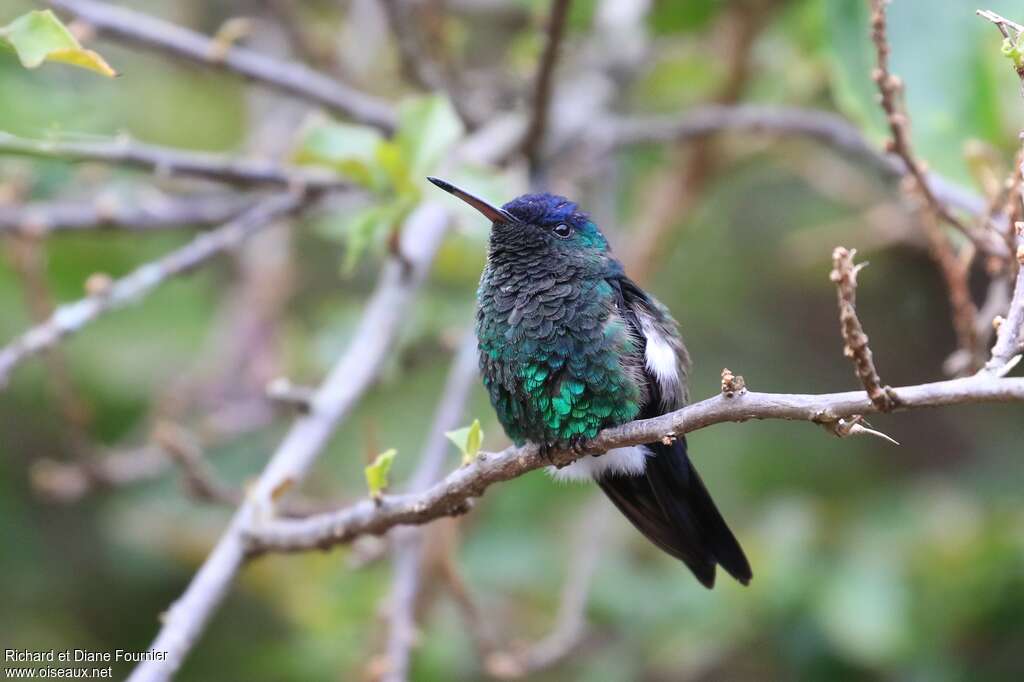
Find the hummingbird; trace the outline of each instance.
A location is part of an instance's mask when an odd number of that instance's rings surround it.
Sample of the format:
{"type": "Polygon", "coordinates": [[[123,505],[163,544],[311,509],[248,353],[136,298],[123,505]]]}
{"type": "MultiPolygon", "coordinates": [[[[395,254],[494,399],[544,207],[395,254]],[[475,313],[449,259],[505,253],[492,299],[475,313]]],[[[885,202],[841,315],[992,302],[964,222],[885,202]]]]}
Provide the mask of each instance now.
{"type": "MultiPolygon", "coordinates": [[[[482,379],[498,418],[509,438],[519,446],[532,441],[545,453],[556,447],[578,448],[604,428],[681,409],[688,400],[687,376],[691,360],[669,310],[627,276],[597,224],[570,199],[547,193],[524,194],[499,208],[445,181],[431,177],[427,180],[472,206],[491,222],[488,254],[477,294],[476,330],[482,379]]],[[[749,562],[689,458],[684,436],[671,441],[614,449],[598,456],[585,456],[564,467],[548,469],[555,480],[593,480],[636,529],[664,552],[682,561],[705,587],[713,588],[718,564],[744,586],[753,577],[749,562]]]]}

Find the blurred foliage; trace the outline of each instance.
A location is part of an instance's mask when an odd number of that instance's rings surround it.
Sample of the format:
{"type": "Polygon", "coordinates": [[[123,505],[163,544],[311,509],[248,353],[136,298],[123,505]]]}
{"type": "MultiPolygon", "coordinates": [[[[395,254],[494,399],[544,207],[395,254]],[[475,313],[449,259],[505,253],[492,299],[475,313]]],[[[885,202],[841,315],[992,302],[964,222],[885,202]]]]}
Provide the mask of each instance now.
{"type": "Polygon", "coordinates": [[[0,26],[0,47],[13,50],[25,68],[35,68],[47,61],[63,63],[86,69],[112,78],[117,74],[97,52],[83,48],[78,41],[51,10],[27,12],[5,26],[0,26]]]}
{"type": "MultiPolygon", "coordinates": [[[[873,424],[904,444],[898,449],[876,440],[838,440],[806,424],[774,422],[721,425],[689,436],[697,466],[752,559],[755,577],[748,589],[723,578],[711,593],[616,517],[606,533],[587,615],[593,629],[580,653],[537,680],[857,679],[1002,680],[1024,676],[1024,519],[1020,408],[995,405],[877,417],[873,424]]],[[[806,142],[719,140],[722,168],[687,215],[678,215],[673,239],[648,282],[680,321],[693,356],[692,395],[714,394],[723,365],[742,373],[753,389],[802,392],[853,389],[856,381],[841,351],[827,257],[836,242],[859,248],[873,266],[860,278],[859,309],[884,379],[893,385],[936,379],[954,343],[942,281],[921,249],[901,244],[873,251],[866,209],[896,197],[896,188],[806,142]]],[[[155,482],[99,494],[68,508],[31,493],[30,467],[41,458],[70,459],[74,444],[40,361],[32,361],[0,396],[0,640],[6,648],[144,649],[162,612],[181,591],[225,524],[229,511],[188,500],[171,474],[155,482]]],[[[366,204],[311,219],[291,232],[288,294],[277,340],[286,375],[315,382],[350,339],[389,236],[410,206],[433,189],[421,181],[463,132],[444,97],[407,92],[393,50],[378,47],[352,3],[305,2],[301,16],[315,35],[365,34],[365,70],[346,74],[356,85],[403,101],[401,133],[392,142],[341,121],[315,120],[295,131],[295,160],[335,168],[371,190],[366,204]]],[[[358,680],[382,642],[380,604],[389,589],[387,561],[352,569],[347,548],[324,555],[268,557],[252,564],[188,662],[180,680],[358,680]]],[[[112,136],[123,131],[148,142],[211,150],[241,150],[257,118],[250,89],[230,77],[102,42],[98,48],[124,71],[114,82],[60,66],[27,72],[10,53],[0,51],[0,129],[24,135],[112,136]]],[[[240,270],[220,261],[101,321],[62,346],[74,387],[91,414],[87,435],[108,447],[146,442],[156,397],[184,375],[232,371],[216,363],[240,270]]],[[[367,453],[398,449],[389,478],[399,486],[414,466],[442,387],[453,341],[470,322],[487,233],[478,216],[452,201],[460,219],[380,381],[335,437],[303,492],[331,500],[365,498],[367,453]]],[[[892,69],[904,79],[915,145],[931,167],[969,185],[965,144],[984,140],[1008,166],[1022,123],[1018,89],[995,32],[966,0],[891,4],[892,69]]],[[[535,639],[552,627],[563,582],[574,578],[568,535],[593,490],[556,485],[538,473],[496,486],[462,523],[458,562],[487,619],[508,639],[535,639]]],[[[743,99],[838,110],[881,141],[883,121],[876,110],[866,12],[862,0],[776,1],[754,46],[754,66],[743,99]]],[[[721,26],[750,3],[656,1],[650,14],[651,62],[625,93],[624,110],[674,112],[708,99],[726,78],[721,26]]],[[[528,78],[543,43],[538,36],[547,2],[515,0],[525,19],[483,12],[445,16],[457,62],[495,68],[513,83],[528,78]]],[[[81,234],[52,237],[44,246],[46,278],[57,300],[73,299],[93,271],[116,276],[187,241],[182,234],[81,234]]],[[[613,187],[592,182],[576,196],[588,208],[616,201],[617,211],[600,219],[613,243],[625,246],[651,198],[648,188],[675,163],[668,149],[641,148],[621,154],[613,187]]],[[[413,669],[417,680],[478,680],[482,668],[458,611],[438,586],[413,669]]],[[[88,195],[115,182],[133,187],[137,172],[0,158],[0,182],[26,180],[31,199],[88,195]]],[[[268,426],[210,449],[210,462],[224,480],[243,486],[261,467],[289,422],[284,413],[268,426]]],[[[138,1],[132,5],[213,34],[228,16],[265,12],[264,2],[138,1]]],[[[5,258],[0,263],[0,339],[10,339],[31,323],[19,277],[5,258]]],[[[499,203],[523,188],[514,173],[467,166],[444,170],[447,177],[499,203]]],[[[486,433],[485,450],[506,444],[480,388],[466,412],[486,433]]],[[[585,43],[599,3],[574,2],[567,53],[585,43]]],[[[36,7],[26,0],[9,0],[0,11],[4,24],[36,7]]],[[[987,6],[1017,20],[1014,2],[997,0],[987,6]]]]}
{"type": "Polygon", "coordinates": [[[379,256],[387,240],[422,197],[424,177],[432,172],[443,156],[464,133],[463,126],[447,98],[437,95],[406,100],[399,107],[399,127],[393,139],[384,139],[380,132],[369,127],[333,122],[314,123],[301,136],[293,158],[296,163],[328,167],[354,183],[371,191],[374,199],[361,209],[341,218],[324,224],[324,235],[341,239],[346,246],[343,272],[350,274],[371,246],[376,246],[379,256]]]}

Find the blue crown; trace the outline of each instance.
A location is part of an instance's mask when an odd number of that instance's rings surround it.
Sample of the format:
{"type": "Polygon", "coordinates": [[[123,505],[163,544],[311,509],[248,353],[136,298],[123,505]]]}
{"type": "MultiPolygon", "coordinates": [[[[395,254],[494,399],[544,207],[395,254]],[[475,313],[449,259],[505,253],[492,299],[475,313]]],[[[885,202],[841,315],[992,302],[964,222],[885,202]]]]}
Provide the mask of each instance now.
{"type": "Polygon", "coordinates": [[[563,222],[579,227],[587,223],[590,218],[587,214],[579,210],[578,205],[565,197],[546,193],[523,195],[504,204],[503,209],[511,213],[514,217],[523,222],[536,225],[551,225],[563,222]]]}

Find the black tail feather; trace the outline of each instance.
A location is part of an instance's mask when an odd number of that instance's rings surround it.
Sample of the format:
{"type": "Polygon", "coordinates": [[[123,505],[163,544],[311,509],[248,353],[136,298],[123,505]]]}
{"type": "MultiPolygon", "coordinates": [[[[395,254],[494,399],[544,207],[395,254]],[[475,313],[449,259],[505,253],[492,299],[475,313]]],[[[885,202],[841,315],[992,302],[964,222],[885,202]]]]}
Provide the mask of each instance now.
{"type": "Polygon", "coordinates": [[[740,545],[722,517],[699,475],[688,458],[684,437],[669,445],[658,443],[646,446],[653,454],[647,458],[646,475],[605,475],[598,482],[603,491],[637,529],[662,550],[686,564],[702,584],[709,588],[714,585],[716,564],[720,564],[727,572],[744,585],[748,584],[752,577],[750,565],[740,545]]]}

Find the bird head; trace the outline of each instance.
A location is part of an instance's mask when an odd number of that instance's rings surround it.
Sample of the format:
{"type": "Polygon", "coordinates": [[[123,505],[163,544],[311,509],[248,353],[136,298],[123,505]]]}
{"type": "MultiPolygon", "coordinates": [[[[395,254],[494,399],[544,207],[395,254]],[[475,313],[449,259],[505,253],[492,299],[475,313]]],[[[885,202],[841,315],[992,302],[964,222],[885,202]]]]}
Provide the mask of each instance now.
{"type": "Polygon", "coordinates": [[[523,259],[548,266],[604,266],[610,258],[607,241],[595,223],[572,201],[564,197],[546,193],[525,194],[510,201],[499,208],[447,182],[431,177],[430,182],[459,198],[476,209],[492,222],[491,252],[506,258],[523,259]]]}

